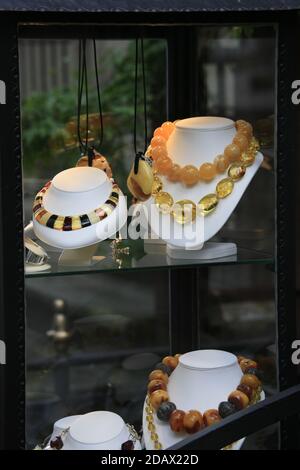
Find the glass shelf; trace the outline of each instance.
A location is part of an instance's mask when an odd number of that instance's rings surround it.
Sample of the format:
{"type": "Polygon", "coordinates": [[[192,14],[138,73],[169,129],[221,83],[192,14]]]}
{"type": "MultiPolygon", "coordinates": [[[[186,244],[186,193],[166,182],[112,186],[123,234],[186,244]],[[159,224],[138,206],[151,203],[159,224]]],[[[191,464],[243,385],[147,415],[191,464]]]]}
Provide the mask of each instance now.
{"type": "Polygon", "coordinates": [[[111,246],[111,241],[105,241],[99,244],[92,256],[90,264],[69,266],[63,263],[61,257],[61,251],[53,252],[49,252],[50,259],[48,264],[52,267],[45,271],[41,271],[33,273],[25,273],[25,278],[35,278],[82,274],[97,273],[113,271],[141,270],[150,269],[166,269],[180,267],[187,268],[193,266],[239,265],[244,264],[257,264],[274,265],[274,258],[268,253],[246,248],[238,247],[237,255],[207,260],[188,260],[171,259],[166,253],[150,254],[145,253],[143,240],[130,241],[122,242],[122,248],[129,247],[129,254],[121,254],[116,257],[113,253],[111,246]]]}

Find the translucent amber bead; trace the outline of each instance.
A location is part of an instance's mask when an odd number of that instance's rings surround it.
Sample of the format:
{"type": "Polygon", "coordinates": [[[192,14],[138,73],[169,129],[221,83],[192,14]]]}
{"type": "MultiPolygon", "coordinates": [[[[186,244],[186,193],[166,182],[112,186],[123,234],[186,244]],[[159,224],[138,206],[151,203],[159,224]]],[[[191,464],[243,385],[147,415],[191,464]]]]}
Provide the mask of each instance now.
{"type": "Polygon", "coordinates": [[[164,135],[166,139],[168,139],[172,133],[175,128],[175,126],[173,122],[167,121],[168,122],[164,122],[161,127],[164,135]]]}
{"type": "Polygon", "coordinates": [[[199,175],[200,179],[206,181],[210,181],[215,177],[216,173],[216,168],[214,164],[209,163],[205,163],[201,165],[199,171],[199,175]]]}
{"type": "Polygon", "coordinates": [[[158,208],[161,212],[166,214],[170,212],[174,203],[172,196],[169,193],[161,191],[155,196],[155,203],[158,208]]]}
{"type": "Polygon", "coordinates": [[[235,390],[229,395],[228,400],[231,403],[235,406],[236,410],[240,410],[246,408],[249,404],[249,399],[247,395],[243,392],[239,390],[235,390]]]}
{"type": "Polygon", "coordinates": [[[247,385],[253,389],[253,390],[257,390],[261,385],[261,383],[259,379],[254,375],[250,374],[246,374],[242,377],[241,382],[241,384],[243,384],[247,385]]]}
{"type": "Polygon", "coordinates": [[[145,409],[146,409],[146,413],[150,415],[154,412],[153,411],[151,407],[147,405],[145,409]]]}
{"type": "Polygon", "coordinates": [[[214,163],[217,173],[223,173],[228,168],[229,164],[228,158],[224,155],[219,155],[215,158],[214,163]]]}
{"type": "Polygon", "coordinates": [[[175,164],[174,164],[168,173],[167,177],[169,181],[176,182],[180,181],[181,175],[181,168],[179,165],[175,164]]]}
{"type": "Polygon", "coordinates": [[[167,157],[161,158],[161,157],[157,159],[155,163],[156,163],[156,168],[160,174],[167,174],[172,168],[173,164],[171,159],[167,157]]]}
{"type": "Polygon", "coordinates": [[[241,163],[243,163],[243,165],[247,167],[253,164],[253,163],[255,159],[255,153],[249,150],[247,151],[242,153],[240,159],[241,163]]]}
{"type": "Polygon", "coordinates": [[[237,387],[237,391],[238,390],[242,392],[247,395],[249,400],[251,401],[253,397],[254,393],[253,389],[247,385],[243,384],[241,384],[237,387]]]}
{"type": "Polygon", "coordinates": [[[162,448],[162,444],[161,446],[160,442],[156,441],[154,444],[155,449],[157,450],[161,450],[162,448]]]}
{"type": "Polygon", "coordinates": [[[243,152],[248,148],[249,142],[247,137],[245,134],[241,133],[238,132],[235,136],[233,140],[233,143],[237,145],[240,149],[241,152],[243,152]]]}
{"type": "Polygon", "coordinates": [[[224,151],[224,155],[228,158],[229,162],[233,162],[238,160],[239,159],[241,155],[241,151],[238,145],[237,145],[233,143],[227,146],[224,151]]]}
{"type": "Polygon", "coordinates": [[[161,191],[163,187],[163,184],[161,180],[158,176],[154,176],[154,178],[152,188],[152,194],[154,195],[161,191]]]}
{"type": "Polygon", "coordinates": [[[185,412],[181,410],[176,410],[174,411],[173,411],[170,417],[169,422],[172,431],[178,433],[183,431],[184,430],[184,426],[183,422],[184,420],[185,412]]]}
{"type": "Polygon", "coordinates": [[[242,359],[240,363],[240,366],[243,372],[246,373],[246,370],[249,368],[257,368],[257,363],[254,361],[250,359],[245,359],[247,358],[243,359],[242,359]]]}
{"type": "Polygon", "coordinates": [[[237,181],[239,180],[245,175],[246,169],[244,165],[240,163],[233,163],[230,167],[228,171],[228,175],[233,181],[237,181]]]}
{"type": "Polygon", "coordinates": [[[167,356],[163,358],[162,363],[171,368],[171,369],[175,369],[177,367],[178,363],[178,358],[176,358],[173,356],[167,356]]]}
{"type": "Polygon", "coordinates": [[[221,421],[221,417],[217,409],[210,409],[206,411],[205,412],[203,415],[203,420],[206,427],[210,426],[220,421],[221,421]]]}
{"type": "Polygon", "coordinates": [[[151,156],[154,161],[158,160],[160,158],[165,158],[169,155],[167,155],[167,151],[166,147],[162,146],[158,146],[153,148],[151,146],[151,156]]]}
{"type": "Polygon", "coordinates": [[[154,419],[152,414],[150,414],[146,416],[146,421],[149,423],[153,423],[153,421],[154,419]]]}
{"type": "Polygon", "coordinates": [[[162,135],[158,135],[158,136],[153,137],[151,141],[151,146],[152,148],[160,146],[164,147],[166,144],[166,140],[162,135]]]}
{"type": "Polygon", "coordinates": [[[151,422],[152,423],[148,423],[148,429],[151,433],[152,432],[156,430],[155,425],[151,422]]]}
{"type": "Polygon", "coordinates": [[[197,168],[195,166],[191,165],[187,165],[181,168],[181,178],[182,182],[188,186],[192,186],[198,182],[199,178],[199,172],[197,168]]]}
{"type": "Polygon", "coordinates": [[[242,134],[243,134],[247,137],[248,141],[250,141],[252,137],[252,131],[250,127],[242,127],[239,129],[239,133],[242,134]]]}
{"type": "Polygon", "coordinates": [[[165,401],[169,401],[169,397],[167,392],[164,390],[155,390],[150,396],[150,400],[151,404],[155,410],[157,410],[161,404],[161,403],[165,401]]]}
{"type": "Polygon", "coordinates": [[[183,423],[184,429],[187,433],[192,434],[204,428],[204,423],[202,415],[199,411],[195,410],[190,410],[189,412],[185,413],[185,415],[183,419],[183,423]]]}
{"type": "Polygon", "coordinates": [[[168,375],[162,371],[160,370],[153,370],[149,375],[149,379],[150,381],[155,380],[160,380],[166,383],[167,385],[168,381],[168,375]]]}
{"type": "Polygon", "coordinates": [[[215,210],[217,206],[218,202],[218,198],[216,194],[212,193],[203,197],[198,203],[198,207],[202,215],[205,216],[209,214],[215,210]]]}
{"type": "Polygon", "coordinates": [[[190,200],[180,200],[174,204],[172,211],[172,216],[174,217],[175,221],[181,224],[189,223],[195,220],[197,211],[196,206],[194,202],[190,200]]]}
{"type": "Polygon", "coordinates": [[[160,380],[151,380],[148,385],[148,393],[150,394],[157,390],[166,390],[167,388],[166,384],[164,381],[160,380]]]}
{"type": "Polygon", "coordinates": [[[235,124],[236,124],[236,128],[239,129],[248,124],[248,122],[244,120],[240,120],[242,119],[238,120],[237,120],[235,124]]]}
{"type": "Polygon", "coordinates": [[[234,186],[234,184],[231,178],[225,178],[218,182],[216,189],[217,196],[222,199],[226,197],[232,193],[234,186]]]}
{"type": "Polygon", "coordinates": [[[157,441],[159,438],[156,432],[151,432],[151,440],[153,441],[157,441]]]}

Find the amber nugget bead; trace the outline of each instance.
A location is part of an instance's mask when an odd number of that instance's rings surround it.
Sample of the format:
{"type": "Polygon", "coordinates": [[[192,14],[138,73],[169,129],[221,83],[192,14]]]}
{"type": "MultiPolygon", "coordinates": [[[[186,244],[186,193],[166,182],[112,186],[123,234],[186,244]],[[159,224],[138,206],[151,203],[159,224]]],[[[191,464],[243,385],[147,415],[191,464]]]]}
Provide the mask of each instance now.
{"type": "Polygon", "coordinates": [[[228,159],[231,162],[237,161],[240,157],[241,153],[240,147],[237,145],[233,143],[227,146],[224,151],[224,154],[228,159]]]}
{"type": "Polygon", "coordinates": [[[178,433],[183,431],[184,429],[184,423],[183,425],[184,420],[185,412],[181,410],[176,410],[172,412],[172,413],[169,420],[170,428],[171,426],[172,431],[178,433]]]}
{"type": "Polygon", "coordinates": [[[221,421],[221,417],[217,409],[210,409],[206,411],[205,412],[203,415],[203,420],[206,427],[210,426],[220,421],[221,421]]]}
{"type": "Polygon", "coordinates": [[[199,431],[200,429],[204,428],[204,423],[202,415],[199,411],[195,410],[191,410],[185,414],[183,421],[183,424],[184,428],[187,433],[192,434],[199,431]]]}
{"type": "Polygon", "coordinates": [[[150,394],[150,402],[154,409],[157,410],[161,404],[162,403],[165,401],[169,401],[169,397],[167,392],[164,390],[157,390],[150,394]]]}
{"type": "Polygon", "coordinates": [[[199,173],[200,179],[207,182],[211,181],[215,176],[216,174],[216,167],[214,164],[208,163],[204,163],[200,166],[199,173]]]}
{"type": "Polygon", "coordinates": [[[243,372],[245,373],[248,368],[257,368],[257,363],[254,361],[250,359],[244,359],[240,361],[240,366],[243,372]]]}
{"type": "Polygon", "coordinates": [[[250,374],[246,374],[242,377],[241,382],[241,384],[244,384],[249,386],[253,389],[256,390],[260,387],[261,383],[259,379],[254,375],[250,374]]]}
{"type": "Polygon", "coordinates": [[[240,384],[236,389],[242,392],[247,395],[248,399],[251,401],[253,397],[254,393],[254,390],[249,386],[244,384],[240,384]]]}
{"type": "Polygon", "coordinates": [[[149,375],[149,381],[156,380],[160,380],[166,383],[167,385],[168,381],[168,375],[162,371],[160,370],[153,370],[149,375]]]}
{"type": "Polygon", "coordinates": [[[164,364],[172,369],[175,369],[177,367],[178,363],[178,358],[171,356],[167,356],[162,359],[163,364],[164,364]]]}
{"type": "Polygon", "coordinates": [[[249,404],[249,399],[247,395],[241,391],[237,390],[236,390],[232,392],[231,393],[228,398],[228,401],[234,405],[237,410],[240,410],[246,408],[249,404]]]}
{"type": "Polygon", "coordinates": [[[167,388],[167,386],[165,382],[161,380],[151,380],[148,385],[148,393],[150,394],[157,390],[166,390],[167,388]]]}

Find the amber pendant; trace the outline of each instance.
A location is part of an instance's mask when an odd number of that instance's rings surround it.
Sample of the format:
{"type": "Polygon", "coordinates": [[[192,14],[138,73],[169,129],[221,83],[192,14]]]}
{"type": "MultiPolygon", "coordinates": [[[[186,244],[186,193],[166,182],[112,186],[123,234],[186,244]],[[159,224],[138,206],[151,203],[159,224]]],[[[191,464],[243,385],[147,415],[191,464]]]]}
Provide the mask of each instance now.
{"type": "MultiPolygon", "coordinates": [[[[92,167],[97,168],[103,171],[107,174],[108,178],[112,178],[112,170],[106,158],[98,152],[94,150],[94,157],[92,160],[92,167]]],[[[77,167],[81,167],[88,166],[89,162],[88,161],[88,156],[84,155],[77,161],[76,166],[77,167]]]]}
{"type": "Polygon", "coordinates": [[[150,159],[141,154],[137,154],[134,164],[129,174],[127,181],[127,186],[130,192],[134,197],[140,201],[146,201],[150,197],[152,193],[152,189],[154,181],[154,176],[150,159]]]}

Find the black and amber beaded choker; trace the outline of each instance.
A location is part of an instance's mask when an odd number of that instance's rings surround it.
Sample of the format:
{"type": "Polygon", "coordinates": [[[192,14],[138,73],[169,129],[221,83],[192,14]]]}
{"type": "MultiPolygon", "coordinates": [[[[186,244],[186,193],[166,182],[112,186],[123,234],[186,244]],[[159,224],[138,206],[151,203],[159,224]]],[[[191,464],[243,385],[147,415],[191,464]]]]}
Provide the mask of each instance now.
{"type": "Polygon", "coordinates": [[[33,206],[33,216],[38,223],[52,229],[60,231],[72,231],[82,229],[98,223],[111,214],[118,205],[119,201],[119,189],[117,184],[112,180],[113,185],[111,193],[108,199],[98,208],[86,214],[67,216],[62,216],[54,214],[46,210],[44,206],[44,197],[53,182],[50,181],[39,191],[35,198],[33,206]]]}
{"type": "Polygon", "coordinates": [[[206,427],[213,425],[232,414],[260,401],[262,388],[260,379],[258,377],[259,374],[257,362],[238,355],[238,361],[243,373],[243,376],[237,388],[229,394],[227,400],[220,403],[217,409],[212,409],[206,410],[203,414],[197,410],[191,410],[186,412],[178,409],[174,403],[169,400],[169,395],[167,390],[169,377],[177,366],[180,355],[178,354],[174,356],[167,356],[161,361],[149,375],[148,392],[146,400],[146,417],[148,430],[155,449],[158,450],[163,448],[158,435],[154,420],[155,412],[158,419],[163,422],[168,422],[173,433],[181,433],[185,432],[189,434],[195,433],[206,427]]]}

